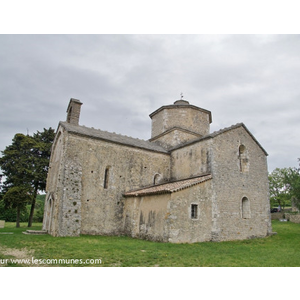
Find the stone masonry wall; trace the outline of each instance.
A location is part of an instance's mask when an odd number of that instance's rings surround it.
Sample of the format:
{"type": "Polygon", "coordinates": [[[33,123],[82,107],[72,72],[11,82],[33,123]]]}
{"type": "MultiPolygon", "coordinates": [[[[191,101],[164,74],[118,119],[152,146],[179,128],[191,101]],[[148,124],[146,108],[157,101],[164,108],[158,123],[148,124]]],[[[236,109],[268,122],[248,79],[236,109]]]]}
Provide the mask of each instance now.
{"type": "Polygon", "coordinates": [[[156,195],[140,197],[134,197],[126,198],[124,202],[125,203],[124,210],[124,233],[133,237],[145,239],[154,241],[167,242],[169,237],[166,228],[166,223],[169,216],[168,209],[169,202],[171,197],[170,194],[162,194],[160,195],[156,195]]]}
{"type": "Polygon", "coordinates": [[[82,183],[81,179],[82,175],[82,168],[81,163],[77,160],[72,158],[67,160],[64,169],[64,178],[63,185],[64,183],[63,193],[61,201],[59,223],[59,236],[79,236],[81,232],[81,203],[82,183]]]}
{"type": "Polygon", "coordinates": [[[163,181],[168,181],[170,174],[170,160],[168,154],[154,152],[95,139],[85,137],[70,133],[68,145],[69,152],[72,157],[75,157],[82,169],[81,188],[81,233],[86,234],[99,234],[106,235],[120,234],[123,229],[123,208],[124,204],[122,194],[127,191],[146,186],[153,185],[155,174],[160,174],[163,181]],[[106,176],[107,186],[105,187],[105,178],[106,176]]]}
{"type": "Polygon", "coordinates": [[[193,134],[187,131],[179,129],[175,129],[163,134],[152,140],[150,140],[164,147],[167,150],[179,145],[199,138],[199,135],[193,134]]]}
{"type": "Polygon", "coordinates": [[[173,108],[166,108],[160,111],[152,117],[152,132],[151,139],[170,129],[176,127],[189,130],[203,136],[209,134],[210,123],[208,114],[196,109],[186,106],[177,106],[175,104],[173,108]]]}
{"type": "Polygon", "coordinates": [[[177,243],[191,243],[207,241],[211,241],[212,213],[212,207],[211,198],[212,194],[211,185],[211,180],[186,189],[171,194],[171,200],[169,203],[169,217],[166,219],[168,236],[168,242],[177,243]],[[191,205],[193,204],[197,205],[197,218],[193,219],[191,217],[191,205]]]}
{"type": "Polygon", "coordinates": [[[298,214],[293,214],[285,213],[285,215],[286,219],[290,221],[291,222],[296,223],[300,223],[300,213],[298,214]]]}
{"type": "Polygon", "coordinates": [[[208,181],[189,188],[169,194],[162,194],[140,197],[131,197],[125,199],[124,214],[124,233],[133,237],[156,241],[178,243],[191,243],[211,240],[211,183],[208,181]],[[195,219],[191,219],[191,204],[197,205],[198,215],[195,219]]]}
{"type": "Polygon", "coordinates": [[[60,211],[62,203],[61,200],[63,196],[63,191],[64,169],[66,147],[67,135],[64,130],[60,127],[57,132],[52,148],[48,174],[47,176],[46,195],[44,215],[43,222],[43,230],[47,230],[50,234],[55,236],[59,235],[59,227],[60,211]]]}
{"type": "Polygon", "coordinates": [[[269,196],[268,191],[268,178],[267,161],[265,153],[242,126],[218,135],[213,139],[212,152],[212,165],[213,187],[214,194],[212,215],[213,219],[213,232],[214,240],[222,240],[245,239],[255,237],[264,237],[271,233],[272,229],[271,226],[269,196]],[[240,149],[244,149],[242,158],[241,156],[240,149]],[[242,144],[245,148],[240,148],[242,144]],[[241,164],[246,164],[242,168],[241,164]]]}
{"type": "Polygon", "coordinates": [[[271,220],[277,220],[285,218],[284,217],[284,212],[278,212],[276,213],[271,213],[271,220]]]}
{"type": "Polygon", "coordinates": [[[82,164],[79,158],[76,148],[72,146],[69,134],[61,128],[59,128],[54,145],[50,165],[50,169],[48,174],[47,187],[47,195],[45,213],[47,215],[45,219],[43,228],[49,231],[49,233],[55,236],[77,236],[80,234],[81,222],[81,190],[82,164]],[[51,207],[47,207],[50,203],[50,194],[51,196],[51,207]],[[49,216],[51,216],[52,220],[48,220],[49,216]]]}
{"type": "Polygon", "coordinates": [[[180,148],[171,152],[171,178],[176,180],[183,179],[209,173],[211,172],[211,154],[210,148],[211,140],[206,140],[199,142],[195,143],[182,148],[180,148]]]}

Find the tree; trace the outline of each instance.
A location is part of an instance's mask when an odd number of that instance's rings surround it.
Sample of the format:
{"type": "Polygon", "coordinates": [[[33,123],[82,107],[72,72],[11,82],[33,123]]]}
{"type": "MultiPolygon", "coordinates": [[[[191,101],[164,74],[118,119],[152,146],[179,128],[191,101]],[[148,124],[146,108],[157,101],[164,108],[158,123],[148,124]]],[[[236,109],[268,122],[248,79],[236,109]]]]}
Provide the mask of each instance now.
{"type": "Polygon", "coordinates": [[[284,208],[289,200],[290,201],[292,196],[290,192],[289,185],[287,182],[287,174],[290,174],[292,170],[291,168],[276,168],[273,172],[269,174],[269,188],[271,204],[273,205],[275,204],[280,205],[284,210],[284,208]]]}
{"type": "Polygon", "coordinates": [[[49,161],[51,153],[51,149],[52,145],[55,135],[54,131],[51,127],[48,130],[44,128],[44,131],[42,132],[37,131],[37,133],[33,135],[33,139],[34,139],[36,143],[33,152],[34,161],[33,170],[34,170],[32,183],[33,189],[33,194],[32,198],[30,214],[29,216],[28,227],[31,227],[32,225],[33,218],[36,200],[37,195],[39,190],[44,191],[46,187],[46,182],[49,165],[49,161]]]}
{"type": "Polygon", "coordinates": [[[29,202],[31,190],[29,189],[32,176],[32,153],[35,142],[32,137],[21,134],[16,134],[13,139],[11,145],[7,147],[2,153],[4,156],[0,158],[0,165],[6,178],[6,180],[3,186],[3,198],[5,209],[17,209],[17,226],[19,226],[21,210],[25,209],[26,205],[23,200],[29,202]],[[20,194],[24,191],[24,195],[20,194]]]}
{"type": "Polygon", "coordinates": [[[289,201],[293,201],[295,204],[300,202],[300,169],[294,168],[276,168],[269,176],[269,182],[270,196],[271,204],[277,204],[284,208],[289,201]]]}
{"type": "Polygon", "coordinates": [[[0,166],[6,179],[3,189],[4,194],[8,192],[11,187],[30,187],[31,203],[31,209],[27,227],[31,227],[35,205],[36,197],[39,190],[45,190],[47,173],[48,169],[51,148],[54,138],[54,130],[50,127],[47,131],[45,128],[43,132],[38,132],[32,137],[28,135],[26,136],[22,134],[16,134],[13,139],[11,145],[6,147],[6,148],[2,153],[3,155],[0,159],[0,166]]]}
{"type": "Polygon", "coordinates": [[[8,189],[3,198],[5,208],[12,208],[17,210],[16,225],[17,228],[20,227],[20,214],[22,209],[25,209],[26,205],[30,199],[31,197],[31,190],[29,186],[21,185],[19,186],[14,186],[8,189]]]}
{"type": "Polygon", "coordinates": [[[29,183],[32,176],[32,163],[33,165],[32,157],[32,153],[35,142],[32,137],[17,133],[14,137],[11,145],[6,147],[6,149],[2,152],[3,156],[0,158],[0,165],[6,180],[3,186],[4,193],[11,187],[16,186],[20,186],[25,185],[29,183]]]}
{"type": "MultiPolygon", "coordinates": [[[[293,203],[298,209],[300,212],[300,168],[293,168],[290,173],[286,174],[285,176],[286,178],[285,179],[288,184],[288,188],[290,193],[292,197],[292,201],[293,203]]],[[[300,159],[297,160],[300,161],[300,159]]]]}
{"type": "MultiPolygon", "coordinates": [[[[5,205],[2,195],[0,197],[0,220],[4,220],[8,222],[16,222],[17,212],[15,208],[7,207],[5,207],[5,205]]],[[[28,222],[29,214],[27,207],[25,208],[20,210],[20,222],[28,222]]]]}

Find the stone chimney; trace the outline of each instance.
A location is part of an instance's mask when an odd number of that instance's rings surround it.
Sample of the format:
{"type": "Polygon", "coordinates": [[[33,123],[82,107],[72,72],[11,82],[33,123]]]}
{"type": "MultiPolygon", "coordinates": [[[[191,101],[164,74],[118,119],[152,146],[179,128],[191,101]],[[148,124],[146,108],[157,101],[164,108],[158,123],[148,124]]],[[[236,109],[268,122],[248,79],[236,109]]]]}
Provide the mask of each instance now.
{"type": "Polygon", "coordinates": [[[82,103],[78,100],[73,98],[71,98],[67,109],[67,119],[66,121],[71,124],[75,125],[79,125],[79,120],[81,107],[82,103]]]}

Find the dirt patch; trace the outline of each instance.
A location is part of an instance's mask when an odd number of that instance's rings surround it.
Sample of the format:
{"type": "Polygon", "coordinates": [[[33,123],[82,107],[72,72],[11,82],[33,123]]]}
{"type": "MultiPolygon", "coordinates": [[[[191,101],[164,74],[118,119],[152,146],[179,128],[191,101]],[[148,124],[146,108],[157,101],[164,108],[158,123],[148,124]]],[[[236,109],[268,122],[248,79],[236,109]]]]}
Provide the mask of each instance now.
{"type": "Polygon", "coordinates": [[[0,247],[0,252],[5,255],[8,256],[13,256],[14,258],[21,259],[31,259],[33,256],[34,251],[32,250],[30,250],[30,251],[25,248],[21,249],[7,248],[0,247]]]}
{"type": "Polygon", "coordinates": [[[21,249],[10,248],[2,246],[0,246],[0,253],[5,256],[7,256],[7,258],[0,259],[1,263],[0,262],[0,267],[6,266],[13,262],[13,260],[20,260],[20,262],[17,263],[21,265],[31,266],[31,264],[28,264],[21,261],[21,260],[24,260],[31,261],[33,257],[34,251],[35,250],[29,250],[25,248],[21,249]]]}

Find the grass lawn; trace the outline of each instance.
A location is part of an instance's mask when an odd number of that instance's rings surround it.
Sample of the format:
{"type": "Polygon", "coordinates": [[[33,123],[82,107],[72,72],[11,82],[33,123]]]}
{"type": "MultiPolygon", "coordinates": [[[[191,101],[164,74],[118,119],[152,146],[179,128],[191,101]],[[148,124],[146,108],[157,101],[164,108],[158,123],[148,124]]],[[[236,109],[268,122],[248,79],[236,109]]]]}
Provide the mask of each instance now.
{"type": "MultiPolygon", "coordinates": [[[[279,234],[267,238],[241,241],[223,242],[210,242],[191,244],[180,244],[160,243],[135,239],[123,236],[108,237],[104,236],[91,236],[83,235],[79,237],[54,237],[47,235],[26,235],[21,233],[28,229],[25,223],[21,224],[21,228],[15,228],[15,223],[6,223],[4,228],[0,230],[0,266],[80,266],[125,267],[150,266],[171,267],[271,267],[300,267],[300,224],[287,222],[272,221],[273,230],[279,234]],[[21,261],[15,261],[15,259],[27,259],[28,264],[21,261]],[[64,259],[65,263],[58,261],[64,259]]],[[[31,229],[41,230],[41,223],[35,223],[31,229]]]]}

